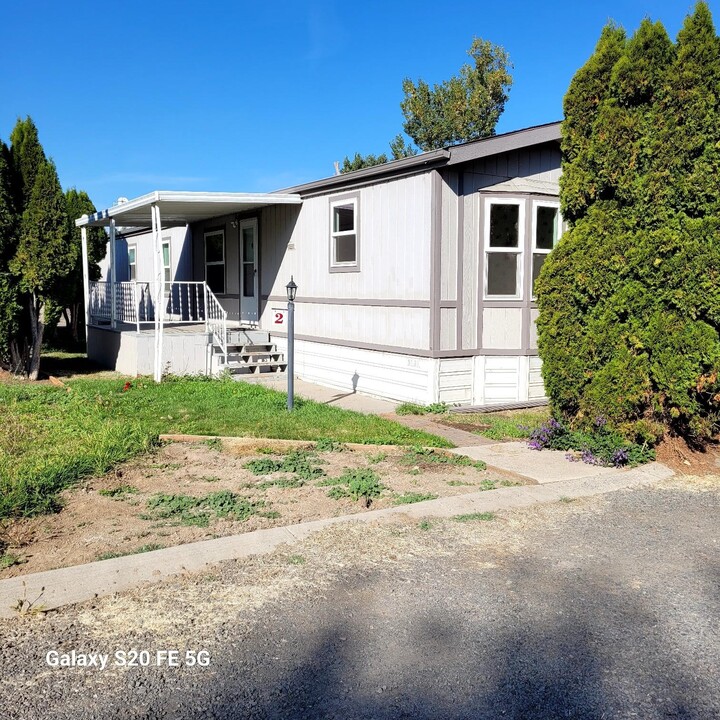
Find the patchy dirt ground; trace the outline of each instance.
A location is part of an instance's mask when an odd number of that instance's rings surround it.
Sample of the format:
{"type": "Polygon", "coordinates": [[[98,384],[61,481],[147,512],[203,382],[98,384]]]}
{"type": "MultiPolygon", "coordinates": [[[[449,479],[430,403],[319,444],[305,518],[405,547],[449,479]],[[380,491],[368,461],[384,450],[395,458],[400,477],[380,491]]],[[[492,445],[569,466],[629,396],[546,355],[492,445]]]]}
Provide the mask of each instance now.
{"type": "Polygon", "coordinates": [[[370,510],[436,497],[443,497],[520,483],[516,478],[456,463],[457,457],[438,450],[422,456],[400,447],[351,449],[342,446],[326,451],[313,450],[310,444],[296,443],[298,468],[305,461],[317,474],[303,480],[301,471],[255,472],[245,466],[251,461],[280,462],[291,452],[287,445],[244,445],[212,441],[204,443],[168,443],[154,452],[124,464],[108,475],[90,480],[62,494],[63,510],[57,514],[16,521],[0,529],[0,540],[6,547],[6,554],[20,561],[0,571],[0,579],[180,544],[368,510],[367,498],[331,497],[328,493],[348,488],[347,484],[327,485],[350,469],[373,472],[382,486],[379,496],[371,498],[370,510]],[[152,508],[153,499],[162,493],[176,497],[152,508]],[[239,498],[241,503],[223,517],[229,498],[239,498]],[[188,507],[194,498],[209,498],[208,506],[188,507]]]}

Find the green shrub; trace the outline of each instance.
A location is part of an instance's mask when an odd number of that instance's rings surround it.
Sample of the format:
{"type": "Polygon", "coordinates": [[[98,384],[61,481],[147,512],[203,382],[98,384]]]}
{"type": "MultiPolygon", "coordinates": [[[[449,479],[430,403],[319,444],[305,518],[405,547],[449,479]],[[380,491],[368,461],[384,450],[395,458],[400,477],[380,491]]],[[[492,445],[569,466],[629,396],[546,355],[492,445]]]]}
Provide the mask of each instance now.
{"type": "Polygon", "coordinates": [[[538,349],[543,361],[543,377],[555,416],[581,429],[601,415],[626,438],[652,444],[663,427],[699,444],[720,430],[720,182],[720,107],[716,101],[720,62],[720,45],[706,4],[699,3],[673,44],[660,24],[645,20],[630,40],[617,27],[606,28],[591,59],[575,75],[566,96],[562,133],[563,171],[560,196],[563,215],[572,224],[543,266],[536,287],[538,306],[538,349]]]}

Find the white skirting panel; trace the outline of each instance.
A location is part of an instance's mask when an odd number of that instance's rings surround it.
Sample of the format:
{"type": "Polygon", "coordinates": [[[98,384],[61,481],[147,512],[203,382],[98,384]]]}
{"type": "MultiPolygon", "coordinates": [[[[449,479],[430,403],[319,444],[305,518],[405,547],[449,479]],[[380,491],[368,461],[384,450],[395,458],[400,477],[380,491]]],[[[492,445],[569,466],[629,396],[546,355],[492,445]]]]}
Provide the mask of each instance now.
{"type": "MultiPolygon", "coordinates": [[[[349,392],[355,391],[372,396],[395,401],[425,404],[437,401],[432,388],[437,385],[437,360],[427,358],[297,340],[295,344],[295,374],[303,380],[349,392]]],[[[286,348],[285,338],[276,337],[272,339],[284,352],[286,348]]]]}
{"type": "Polygon", "coordinates": [[[538,357],[529,357],[529,379],[528,398],[532,400],[539,399],[545,399],[546,397],[541,371],[542,367],[542,360],[538,357]]]}
{"type": "Polygon", "coordinates": [[[473,372],[474,358],[444,358],[439,360],[438,381],[438,396],[436,401],[445,403],[449,405],[468,405],[472,403],[473,395],[473,372]]]}
{"type": "Polygon", "coordinates": [[[525,356],[480,356],[475,358],[473,404],[480,405],[488,405],[539,399],[545,396],[540,370],[542,361],[537,357],[525,356]]]}

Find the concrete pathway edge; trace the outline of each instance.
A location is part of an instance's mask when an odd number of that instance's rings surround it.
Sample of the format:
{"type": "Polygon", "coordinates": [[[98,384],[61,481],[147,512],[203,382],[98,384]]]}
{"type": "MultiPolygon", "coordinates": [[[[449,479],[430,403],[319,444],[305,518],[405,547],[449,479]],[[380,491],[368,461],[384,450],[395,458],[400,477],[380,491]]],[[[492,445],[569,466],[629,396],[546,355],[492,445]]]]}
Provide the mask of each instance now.
{"type": "Polygon", "coordinates": [[[52,610],[139,587],[144,584],[157,583],[170,576],[201,571],[219,562],[270,553],[281,545],[293,546],[315,532],[339,523],[380,521],[402,516],[413,519],[451,517],[457,515],[528,507],[535,504],[556,502],[562,498],[575,498],[591,496],[657,482],[672,477],[673,471],[657,462],[610,476],[605,475],[558,481],[547,485],[516,486],[472,493],[368,512],[306,522],[297,525],[259,530],[243,534],[181,545],[165,549],[16,577],[0,581],[0,618],[16,618],[18,602],[24,600],[37,610],[52,610]]]}

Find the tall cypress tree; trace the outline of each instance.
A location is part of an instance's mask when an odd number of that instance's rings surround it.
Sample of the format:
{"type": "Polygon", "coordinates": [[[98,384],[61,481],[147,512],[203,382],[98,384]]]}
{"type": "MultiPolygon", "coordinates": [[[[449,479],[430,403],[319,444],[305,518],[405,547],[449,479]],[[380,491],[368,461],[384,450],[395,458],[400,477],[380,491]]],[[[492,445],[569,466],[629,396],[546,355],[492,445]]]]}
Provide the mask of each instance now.
{"type": "Polygon", "coordinates": [[[604,415],[627,432],[646,438],[667,427],[697,442],[720,431],[720,185],[717,180],[720,163],[720,113],[718,103],[720,49],[707,5],[700,2],[673,45],[660,24],[645,20],[619,53],[606,32],[595,55],[575,77],[564,103],[568,124],[563,129],[563,174],[560,202],[573,224],[543,267],[537,286],[539,347],[546,387],[556,412],[579,424],[596,415],[604,415]],[[601,97],[596,112],[587,113],[589,97],[601,97]],[[608,72],[613,52],[617,55],[608,72]]]}
{"type": "Polygon", "coordinates": [[[10,137],[11,147],[14,169],[17,177],[15,181],[16,189],[16,204],[20,213],[24,212],[30,202],[37,174],[41,165],[46,161],[45,153],[39,141],[38,131],[32,119],[28,116],[24,119],[18,119],[10,137]]]}
{"type": "Polygon", "coordinates": [[[27,374],[33,381],[39,377],[40,355],[44,330],[43,310],[46,303],[56,295],[61,284],[72,271],[77,259],[77,249],[70,241],[70,227],[65,196],[62,191],[53,161],[45,161],[38,169],[30,201],[23,215],[18,249],[10,264],[11,271],[18,277],[20,289],[30,294],[30,327],[32,342],[27,374]]]}
{"type": "Polygon", "coordinates": [[[19,302],[17,286],[8,270],[8,263],[17,248],[19,219],[17,214],[13,189],[13,178],[12,161],[9,148],[0,140],[0,362],[17,369],[17,361],[13,362],[11,347],[18,331],[18,319],[21,309],[19,302]]]}
{"type": "Polygon", "coordinates": [[[562,126],[563,173],[560,180],[563,218],[571,222],[584,215],[589,204],[600,197],[600,190],[596,178],[598,160],[594,151],[594,138],[593,128],[602,105],[608,96],[612,69],[624,51],[626,36],[624,30],[610,23],[603,30],[594,52],[584,66],[578,70],[572,80],[564,100],[564,119],[562,126]]]}
{"type": "MultiPolygon", "coordinates": [[[[74,220],[85,214],[91,215],[97,210],[86,192],[71,188],[65,194],[70,225],[70,241],[74,247],[75,261],[73,268],[52,298],[48,300],[46,307],[46,324],[53,329],[64,312],[67,325],[70,329],[75,342],[79,341],[79,323],[82,313],[84,298],[81,241],[81,230],[74,225],[74,220]]],[[[107,235],[102,228],[88,228],[87,235],[89,270],[91,280],[98,280],[100,276],[100,269],[97,263],[104,258],[107,246],[107,235]]]]}

